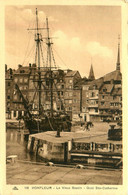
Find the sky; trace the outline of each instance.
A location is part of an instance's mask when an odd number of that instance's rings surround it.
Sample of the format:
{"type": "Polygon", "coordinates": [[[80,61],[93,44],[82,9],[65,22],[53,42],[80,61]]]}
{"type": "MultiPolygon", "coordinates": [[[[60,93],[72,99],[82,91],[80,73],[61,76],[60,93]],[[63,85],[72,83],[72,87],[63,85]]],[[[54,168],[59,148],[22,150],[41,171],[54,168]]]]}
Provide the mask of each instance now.
{"type": "MultiPolygon", "coordinates": [[[[118,34],[121,37],[121,10],[119,6],[74,6],[61,6],[50,5],[48,6],[34,6],[28,5],[30,6],[6,6],[5,13],[5,62],[9,68],[17,69],[19,63],[27,67],[29,63],[35,63],[35,46],[34,37],[35,39],[34,31],[28,31],[27,28],[35,28],[35,24],[36,20],[35,12],[36,8],[38,9],[39,23],[39,27],[45,27],[45,23],[46,17],[48,17],[49,23],[50,32],[50,36],[53,37],[53,51],[56,65],[63,69],[67,69],[78,70],[82,77],[87,76],[88,78],[90,69],[92,63],[94,71],[95,77],[98,78],[116,69],[117,54],[118,48],[118,34]]],[[[42,49],[44,54],[44,58],[46,58],[46,45],[42,49]]],[[[43,37],[46,36],[45,30],[41,31],[43,37]]]]}

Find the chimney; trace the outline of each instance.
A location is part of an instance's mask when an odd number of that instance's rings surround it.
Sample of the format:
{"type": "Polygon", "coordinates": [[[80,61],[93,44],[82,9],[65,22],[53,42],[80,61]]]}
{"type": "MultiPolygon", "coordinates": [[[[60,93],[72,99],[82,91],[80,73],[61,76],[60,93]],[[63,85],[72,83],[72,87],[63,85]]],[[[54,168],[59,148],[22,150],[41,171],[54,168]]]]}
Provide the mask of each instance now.
{"type": "Polygon", "coordinates": [[[7,64],[5,64],[5,72],[7,72],[7,64]]]}
{"type": "Polygon", "coordinates": [[[21,68],[23,66],[19,64],[18,67],[19,68],[21,68]]]}

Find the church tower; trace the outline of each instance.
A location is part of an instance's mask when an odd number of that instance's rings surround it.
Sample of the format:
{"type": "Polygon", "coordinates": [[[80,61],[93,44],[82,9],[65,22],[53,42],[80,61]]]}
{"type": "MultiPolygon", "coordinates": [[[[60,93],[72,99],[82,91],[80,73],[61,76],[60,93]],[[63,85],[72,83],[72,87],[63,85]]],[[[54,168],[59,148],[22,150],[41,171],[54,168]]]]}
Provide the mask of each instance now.
{"type": "Polygon", "coordinates": [[[120,72],[120,37],[118,37],[118,53],[117,57],[116,70],[119,70],[120,72]]]}
{"type": "Polygon", "coordinates": [[[92,81],[96,79],[95,78],[93,68],[92,63],[91,66],[89,75],[88,80],[92,81]]]}

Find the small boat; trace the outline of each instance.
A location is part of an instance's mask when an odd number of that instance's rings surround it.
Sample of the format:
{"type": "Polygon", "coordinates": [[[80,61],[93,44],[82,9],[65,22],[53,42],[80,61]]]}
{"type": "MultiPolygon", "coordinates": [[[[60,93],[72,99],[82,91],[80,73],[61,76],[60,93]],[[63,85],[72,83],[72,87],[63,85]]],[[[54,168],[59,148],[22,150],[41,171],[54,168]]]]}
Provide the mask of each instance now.
{"type": "Polygon", "coordinates": [[[108,131],[108,139],[111,140],[117,140],[118,141],[122,140],[122,127],[121,126],[111,125],[110,124],[110,129],[108,131]],[[116,126],[116,127],[115,128],[115,126],[116,126]]]}

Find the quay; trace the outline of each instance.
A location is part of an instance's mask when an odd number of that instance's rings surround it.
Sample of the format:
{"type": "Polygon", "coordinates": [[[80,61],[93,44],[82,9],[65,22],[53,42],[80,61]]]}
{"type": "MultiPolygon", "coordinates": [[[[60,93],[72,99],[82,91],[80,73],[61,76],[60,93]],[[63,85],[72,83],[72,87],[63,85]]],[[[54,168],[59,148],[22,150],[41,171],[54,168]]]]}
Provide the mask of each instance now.
{"type": "Polygon", "coordinates": [[[100,127],[99,127],[99,131],[95,130],[97,129],[99,125],[95,124],[94,127],[92,127],[90,131],[86,131],[81,128],[83,127],[79,127],[77,130],[75,129],[71,132],[61,132],[59,137],[56,136],[57,133],[54,131],[52,131],[29,135],[29,138],[27,147],[28,151],[32,152],[39,156],[48,161],[66,163],[80,163],[98,165],[103,165],[109,167],[110,166],[117,168],[122,167],[122,141],[116,141],[108,140],[108,132],[107,125],[105,129],[101,131],[100,127]]]}
{"type": "Polygon", "coordinates": [[[77,169],[76,167],[72,167],[66,166],[68,167],[50,166],[45,166],[45,164],[32,163],[32,162],[28,163],[28,162],[25,163],[21,162],[17,162],[13,164],[7,164],[7,172],[6,170],[7,176],[7,184],[17,185],[24,184],[26,185],[31,184],[39,184],[37,185],[44,184],[85,184],[90,185],[88,184],[101,185],[122,185],[122,170],[118,169],[94,169],[96,168],[88,169],[90,168],[82,169],[77,169]]]}

